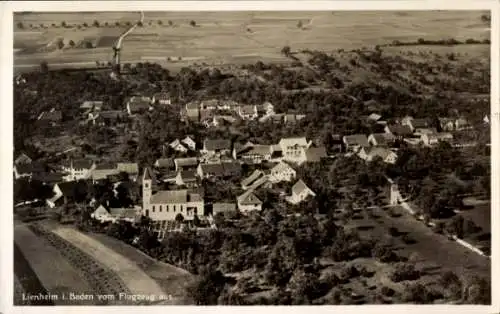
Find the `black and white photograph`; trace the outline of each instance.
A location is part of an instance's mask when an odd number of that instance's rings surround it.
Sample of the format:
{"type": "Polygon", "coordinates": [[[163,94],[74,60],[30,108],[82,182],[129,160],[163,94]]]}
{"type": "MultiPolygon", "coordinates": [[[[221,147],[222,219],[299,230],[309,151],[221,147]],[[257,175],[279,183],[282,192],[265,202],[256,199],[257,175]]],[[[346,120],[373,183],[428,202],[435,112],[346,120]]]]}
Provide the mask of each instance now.
{"type": "Polygon", "coordinates": [[[498,116],[492,110],[492,34],[492,9],[477,9],[363,10],[293,9],[276,2],[272,9],[218,9],[202,9],[185,2],[182,10],[105,10],[105,5],[61,12],[57,7],[12,12],[13,62],[11,66],[12,115],[2,117],[12,130],[12,146],[4,147],[2,159],[9,159],[10,171],[4,173],[12,192],[12,205],[4,206],[12,231],[3,231],[12,248],[9,282],[12,307],[115,305],[183,306],[326,305],[493,305],[492,202],[491,128],[498,116]]]}

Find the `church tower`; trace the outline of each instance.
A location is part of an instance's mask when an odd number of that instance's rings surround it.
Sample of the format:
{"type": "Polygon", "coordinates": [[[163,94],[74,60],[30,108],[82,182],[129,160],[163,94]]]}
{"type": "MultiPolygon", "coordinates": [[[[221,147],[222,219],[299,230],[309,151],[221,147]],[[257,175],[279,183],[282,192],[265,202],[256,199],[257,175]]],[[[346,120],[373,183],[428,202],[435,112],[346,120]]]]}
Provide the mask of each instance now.
{"type": "Polygon", "coordinates": [[[143,211],[144,215],[149,216],[149,205],[152,194],[153,184],[154,181],[152,172],[150,168],[145,168],[144,171],[142,181],[142,191],[143,211]]]}

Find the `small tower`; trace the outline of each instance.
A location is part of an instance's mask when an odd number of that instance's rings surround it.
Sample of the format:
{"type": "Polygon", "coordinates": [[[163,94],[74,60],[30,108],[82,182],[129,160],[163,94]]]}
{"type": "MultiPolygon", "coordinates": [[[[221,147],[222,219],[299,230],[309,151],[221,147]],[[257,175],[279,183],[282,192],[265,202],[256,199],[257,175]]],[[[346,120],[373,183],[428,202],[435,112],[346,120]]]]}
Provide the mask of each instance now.
{"type": "Polygon", "coordinates": [[[150,168],[145,168],[144,171],[142,181],[142,190],[143,210],[146,216],[150,216],[148,214],[149,204],[152,194],[152,186],[154,181],[152,172],[150,168]]]}
{"type": "Polygon", "coordinates": [[[397,205],[399,202],[399,193],[398,186],[395,184],[391,184],[390,199],[390,205],[397,205]]]}

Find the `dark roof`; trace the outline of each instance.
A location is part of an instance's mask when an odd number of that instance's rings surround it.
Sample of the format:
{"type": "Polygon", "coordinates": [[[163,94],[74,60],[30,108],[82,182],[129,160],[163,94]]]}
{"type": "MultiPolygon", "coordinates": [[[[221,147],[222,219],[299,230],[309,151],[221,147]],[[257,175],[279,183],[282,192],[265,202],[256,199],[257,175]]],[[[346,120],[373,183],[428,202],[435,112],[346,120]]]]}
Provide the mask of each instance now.
{"type": "Polygon", "coordinates": [[[413,127],[414,128],[426,128],[430,126],[430,122],[426,119],[413,119],[412,121],[411,119],[411,124],[413,127]]]}
{"type": "Polygon", "coordinates": [[[224,169],[221,163],[215,163],[213,164],[201,164],[201,168],[204,174],[218,175],[222,175],[224,173],[224,169]]]}
{"type": "Polygon", "coordinates": [[[107,119],[117,119],[125,117],[125,113],[122,111],[117,110],[114,110],[110,111],[103,111],[98,114],[98,118],[107,119]]]}
{"type": "Polygon", "coordinates": [[[223,162],[222,165],[224,172],[225,175],[235,174],[236,173],[240,173],[242,169],[241,166],[241,164],[237,162],[223,162]]]}
{"type": "Polygon", "coordinates": [[[73,192],[73,190],[77,183],[77,181],[70,181],[66,182],[62,182],[57,184],[63,195],[67,196],[72,194],[73,192]]]}
{"type": "Polygon", "coordinates": [[[103,170],[116,169],[117,167],[118,166],[114,163],[104,163],[96,165],[95,170],[103,170]]]}
{"type": "Polygon", "coordinates": [[[144,170],[143,176],[143,180],[152,180],[154,179],[154,175],[152,171],[149,167],[146,167],[144,170]]]}
{"type": "Polygon", "coordinates": [[[157,164],[157,167],[162,168],[171,168],[175,167],[174,159],[172,158],[161,158],[157,160],[155,164],[157,164]]]}
{"type": "Polygon", "coordinates": [[[22,153],[15,159],[14,163],[16,164],[20,164],[31,163],[32,161],[32,159],[24,153],[22,153]]]}
{"type": "Polygon", "coordinates": [[[322,159],[320,158],[325,158],[327,157],[326,148],[323,146],[319,146],[321,147],[310,147],[306,152],[306,158],[308,162],[318,162],[322,159]]]}
{"type": "Polygon", "coordinates": [[[56,183],[62,181],[62,179],[63,175],[61,173],[41,172],[43,173],[37,173],[33,174],[32,179],[33,180],[39,181],[47,183],[56,183]]]}
{"type": "Polygon", "coordinates": [[[362,134],[355,134],[353,135],[348,135],[344,137],[346,144],[351,145],[369,146],[368,140],[366,135],[362,134]]]}
{"type": "Polygon", "coordinates": [[[196,171],[192,170],[184,170],[180,172],[179,173],[183,181],[196,181],[196,171]]]}
{"type": "Polygon", "coordinates": [[[212,151],[219,150],[227,149],[227,150],[231,149],[231,142],[230,140],[220,139],[205,139],[204,144],[204,149],[208,151],[212,151]]]}
{"type": "Polygon", "coordinates": [[[130,109],[131,112],[135,112],[148,110],[150,106],[150,100],[145,99],[141,97],[136,97],[134,96],[129,99],[128,105],[130,109]]]}
{"type": "Polygon", "coordinates": [[[19,164],[15,166],[16,168],[17,173],[22,174],[37,173],[45,172],[47,168],[46,165],[43,164],[39,162],[32,162],[34,163],[24,164],[19,164]]]}
{"type": "Polygon", "coordinates": [[[389,130],[393,135],[400,136],[404,136],[411,135],[412,133],[411,129],[409,126],[405,126],[397,124],[392,124],[394,125],[388,125],[389,130]]]}
{"type": "Polygon", "coordinates": [[[74,160],[72,161],[72,165],[74,169],[90,169],[94,163],[94,161],[87,159],[77,159],[79,160],[74,160]]]}
{"type": "Polygon", "coordinates": [[[236,204],[232,203],[213,203],[213,214],[215,214],[221,212],[235,211],[236,209],[236,204]]]}

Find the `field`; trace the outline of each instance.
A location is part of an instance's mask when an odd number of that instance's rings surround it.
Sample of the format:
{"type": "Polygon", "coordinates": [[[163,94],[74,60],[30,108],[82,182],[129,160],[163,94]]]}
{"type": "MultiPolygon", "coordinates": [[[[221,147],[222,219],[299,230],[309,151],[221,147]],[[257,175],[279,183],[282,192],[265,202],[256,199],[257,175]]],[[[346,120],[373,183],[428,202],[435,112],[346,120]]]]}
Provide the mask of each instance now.
{"type": "MultiPolygon", "coordinates": [[[[288,45],[294,50],[308,49],[329,52],[340,49],[352,49],[390,43],[395,40],[406,41],[415,41],[419,38],[434,40],[454,37],[459,40],[489,38],[489,27],[479,19],[484,12],[477,11],[381,12],[251,12],[145,12],[143,27],[138,27],[123,41],[122,62],[150,61],[174,67],[204,62],[211,64],[230,64],[253,63],[258,60],[266,62],[282,62],[286,60],[280,53],[283,46],[288,45]],[[196,21],[196,27],[190,26],[190,21],[196,21]]],[[[16,47],[25,49],[31,46],[47,45],[56,38],[74,38],[78,40],[85,37],[114,36],[124,28],[115,26],[115,22],[136,22],[140,13],[101,12],[97,13],[43,13],[15,15],[14,21],[23,23],[24,29],[16,29],[14,35],[16,47]],[[57,26],[64,20],[69,25],[88,23],[89,27],[79,29],[75,28],[47,27],[53,23],[57,26]],[[98,20],[101,27],[92,27],[93,20],[98,20]],[[42,22],[46,28],[35,27],[42,22]]],[[[15,57],[15,66],[21,69],[36,65],[44,59],[52,64],[85,62],[89,67],[96,61],[110,61],[112,54],[111,48],[97,48],[93,49],[66,49],[49,52],[17,53],[15,57]]]]}
{"type": "Polygon", "coordinates": [[[29,225],[21,224],[15,227],[15,289],[16,293],[14,297],[16,304],[24,303],[20,294],[49,294],[58,296],[57,300],[47,301],[43,303],[72,305],[81,304],[91,305],[100,304],[173,304],[181,302],[184,296],[184,285],[189,282],[190,274],[175,267],[154,261],[133,248],[99,235],[88,236],[70,227],[61,227],[54,224],[43,222],[39,222],[29,225]],[[120,293],[132,295],[152,295],[157,298],[161,296],[166,300],[127,300],[116,297],[120,293]],[[77,301],[67,299],[70,292],[86,295],[92,295],[93,299],[77,301]],[[97,295],[114,295],[113,299],[98,299],[97,295]],[[102,243],[99,239],[108,244],[102,243]]]}

